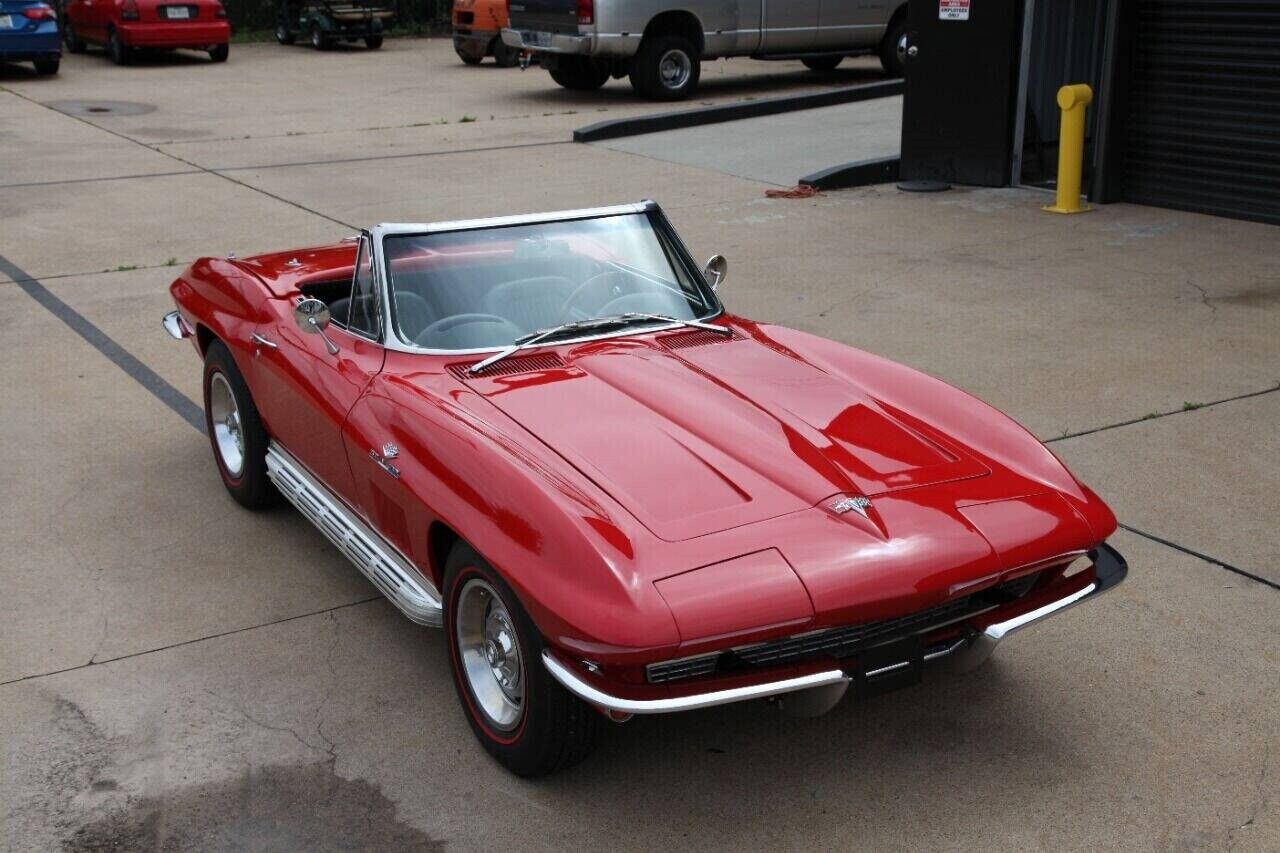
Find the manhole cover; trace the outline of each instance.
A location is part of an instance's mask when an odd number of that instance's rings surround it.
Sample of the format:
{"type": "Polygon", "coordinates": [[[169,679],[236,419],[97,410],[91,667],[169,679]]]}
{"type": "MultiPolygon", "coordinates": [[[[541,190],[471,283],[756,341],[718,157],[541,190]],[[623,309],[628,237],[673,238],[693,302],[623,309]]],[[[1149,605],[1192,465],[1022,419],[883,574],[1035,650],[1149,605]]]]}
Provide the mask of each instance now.
{"type": "Polygon", "coordinates": [[[93,117],[102,116],[132,116],[148,114],[156,110],[154,105],[132,102],[97,100],[64,100],[45,103],[47,106],[69,115],[93,117]]]}

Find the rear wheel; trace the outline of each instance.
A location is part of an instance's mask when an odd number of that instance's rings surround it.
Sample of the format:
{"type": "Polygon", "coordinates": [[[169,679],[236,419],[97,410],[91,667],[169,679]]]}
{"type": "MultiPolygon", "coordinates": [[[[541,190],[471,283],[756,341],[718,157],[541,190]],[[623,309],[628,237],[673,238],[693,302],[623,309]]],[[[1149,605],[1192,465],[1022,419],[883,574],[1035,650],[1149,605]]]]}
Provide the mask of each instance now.
{"type": "Polygon", "coordinates": [[[550,71],[551,78],[559,85],[567,89],[578,91],[592,91],[601,88],[611,77],[609,69],[583,57],[572,56],[562,58],[550,71]]]}
{"type": "Polygon", "coordinates": [[[833,56],[829,57],[814,57],[802,59],[802,63],[811,70],[827,72],[834,70],[840,65],[844,58],[841,56],[833,56]]]}
{"type": "Polygon", "coordinates": [[[366,47],[371,50],[382,48],[384,37],[381,35],[365,37],[364,42],[366,47]]]}
{"type": "Polygon", "coordinates": [[[310,41],[312,46],[318,50],[327,50],[331,47],[331,42],[324,34],[319,24],[312,22],[310,29],[310,41]]]}
{"type": "Polygon", "coordinates": [[[209,55],[212,62],[219,63],[224,62],[228,59],[229,53],[229,44],[222,44],[215,46],[209,50],[209,55]]]}
{"type": "Polygon", "coordinates": [[[117,31],[113,29],[109,32],[108,45],[108,51],[113,62],[118,65],[127,65],[131,63],[133,56],[133,52],[131,48],[125,44],[117,31]]]}
{"type": "Polygon", "coordinates": [[[446,606],[445,627],[455,685],[471,728],[488,752],[514,774],[527,777],[544,775],[577,764],[589,753],[604,720],[599,713],[569,693],[553,679],[541,662],[543,640],[514,593],[491,566],[464,542],[456,544],[447,558],[444,579],[446,606]]]}
{"type": "Polygon", "coordinates": [[[60,65],[60,61],[56,59],[51,60],[37,60],[33,63],[37,74],[44,76],[52,75],[58,72],[60,65]]]}
{"type": "Polygon", "coordinates": [[[296,39],[296,35],[285,22],[279,22],[275,29],[275,37],[278,43],[282,45],[291,45],[295,43],[296,39]]]}
{"type": "Polygon", "coordinates": [[[262,508],[276,503],[279,496],[267,475],[266,458],[268,438],[251,395],[227,347],[220,341],[214,341],[209,347],[206,356],[203,382],[206,425],[218,469],[227,490],[236,501],[250,509],[262,508]]]}
{"type": "Polygon", "coordinates": [[[63,32],[63,37],[66,48],[69,53],[77,54],[84,53],[86,49],[86,44],[78,35],[75,31],[71,20],[65,20],[63,32]]]}
{"type": "Polygon", "coordinates": [[[694,46],[687,38],[677,35],[647,36],[631,64],[630,81],[634,89],[645,97],[656,100],[679,100],[688,97],[697,87],[700,77],[700,59],[694,46]]]}
{"type": "Polygon", "coordinates": [[[492,54],[497,65],[504,68],[516,66],[519,63],[520,51],[505,44],[501,37],[500,35],[494,39],[492,50],[492,54]]]}

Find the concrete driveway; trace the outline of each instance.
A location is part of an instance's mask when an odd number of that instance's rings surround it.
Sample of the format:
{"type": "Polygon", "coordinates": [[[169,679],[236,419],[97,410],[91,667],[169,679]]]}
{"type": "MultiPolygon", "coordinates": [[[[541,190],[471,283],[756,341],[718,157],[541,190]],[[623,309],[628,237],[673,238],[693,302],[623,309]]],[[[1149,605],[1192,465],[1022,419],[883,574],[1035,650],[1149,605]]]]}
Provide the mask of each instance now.
{"type": "MultiPolygon", "coordinates": [[[[444,41],[390,41],[382,53],[236,45],[225,67],[180,57],[116,69],[99,54],[68,58],[57,80],[0,69],[0,389],[0,590],[0,837],[9,849],[844,849],[1280,849],[1280,321],[1280,229],[1122,204],[1070,219],[1040,214],[1041,194],[1018,190],[965,190],[915,197],[882,186],[806,200],[766,200],[767,183],[568,140],[573,126],[652,109],[618,82],[591,96],[555,90],[542,72],[461,67],[444,41]],[[336,239],[380,220],[454,218],[642,199],[660,200],[698,256],[724,251],[733,266],[723,295],[733,311],[839,338],[938,375],[1020,418],[1111,503],[1126,527],[1113,540],[1130,562],[1129,581],[1105,598],[1010,640],[990,665],[966,678],[943,678],[811,721],[786,718],[760,703],[617,726],[582,767],[529,783],[505,774],[474,742],[451,688],[441,635],[408,624],[292,511],[247,514],[224,494],[198,423],[199,363],[158,327],[178,267],[203,254],[244,254],[336,239]]],[[[867,62],[829,75],[743,61],[710,67],[703,100],[761,97],[868,79],[867,62]]]]}

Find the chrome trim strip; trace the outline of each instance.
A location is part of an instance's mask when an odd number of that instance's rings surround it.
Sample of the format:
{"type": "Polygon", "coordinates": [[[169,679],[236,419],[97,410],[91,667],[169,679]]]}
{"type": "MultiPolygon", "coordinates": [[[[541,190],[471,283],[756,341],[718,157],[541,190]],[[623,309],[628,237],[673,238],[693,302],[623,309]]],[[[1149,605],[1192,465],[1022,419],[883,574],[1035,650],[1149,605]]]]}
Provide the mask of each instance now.
{"type": "Polygon", "coordinates": [[[1098,584],[1094,581],[1086,587],[1070,595],[1036,609],[1002,622],[992,624],[984,630],[983,635],[992,641],[997,642],[1009,635],[1025,627],[1050,616],[1068,609],[1094,594],[1098,589],[1098,584]]]}
{"type": "Polygon", "coordinates": [[[607,710],[627,714],[652,714],[678,712],[761,698],[850,681],[850,677],[838,669],[766,683],[679,697],[648,700],[637,700],[614,697],[599,690],[584,681],[571,670],[563,665],[548,650],[542,653],[543,663],[552,676],[568,690],[582,700],[607,710]]]}
{"type": "Polygon", "coordinates": [[[181,340],[191,336],[193,332],[177,310],[174,310],[164,315],[162,319],[162,324],[166,332],[175,339],[181,340]]]}
{"type": "Polygon", "coordinates": [[[365,575],[407,618],[418,624],[434,627],[443,626],[442,601],[432,582],[423,576],[398,549],[358,518],[327,488],[282,447],[272,440],[268,447],[266,458],[268,476],[287,500],[291,503],[365,575]]]}

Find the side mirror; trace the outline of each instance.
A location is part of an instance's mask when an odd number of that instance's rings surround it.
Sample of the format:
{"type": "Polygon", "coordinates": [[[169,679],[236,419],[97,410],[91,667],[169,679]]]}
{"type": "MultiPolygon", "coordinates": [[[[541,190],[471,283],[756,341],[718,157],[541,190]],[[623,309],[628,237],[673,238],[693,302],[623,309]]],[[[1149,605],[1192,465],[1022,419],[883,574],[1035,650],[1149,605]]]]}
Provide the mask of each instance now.
{"type": "Polygon", "coordinates": [[[331,322],[331,315],[328,307],[322,300],[306,297],[299,300],[294,309],[294,319],[300,330],[309,334],[320,334],[323,339],[330,354],[336,355],[339,349],[325,333],[325,330],[331,322]]]}
{"type": "Polygon", "coordinates": [[[722,255],[715,255],[707,261],[703,271],[703,275],[706,282],[715,290],[722,283],[727,272],[727,259],[722,255]]]}

